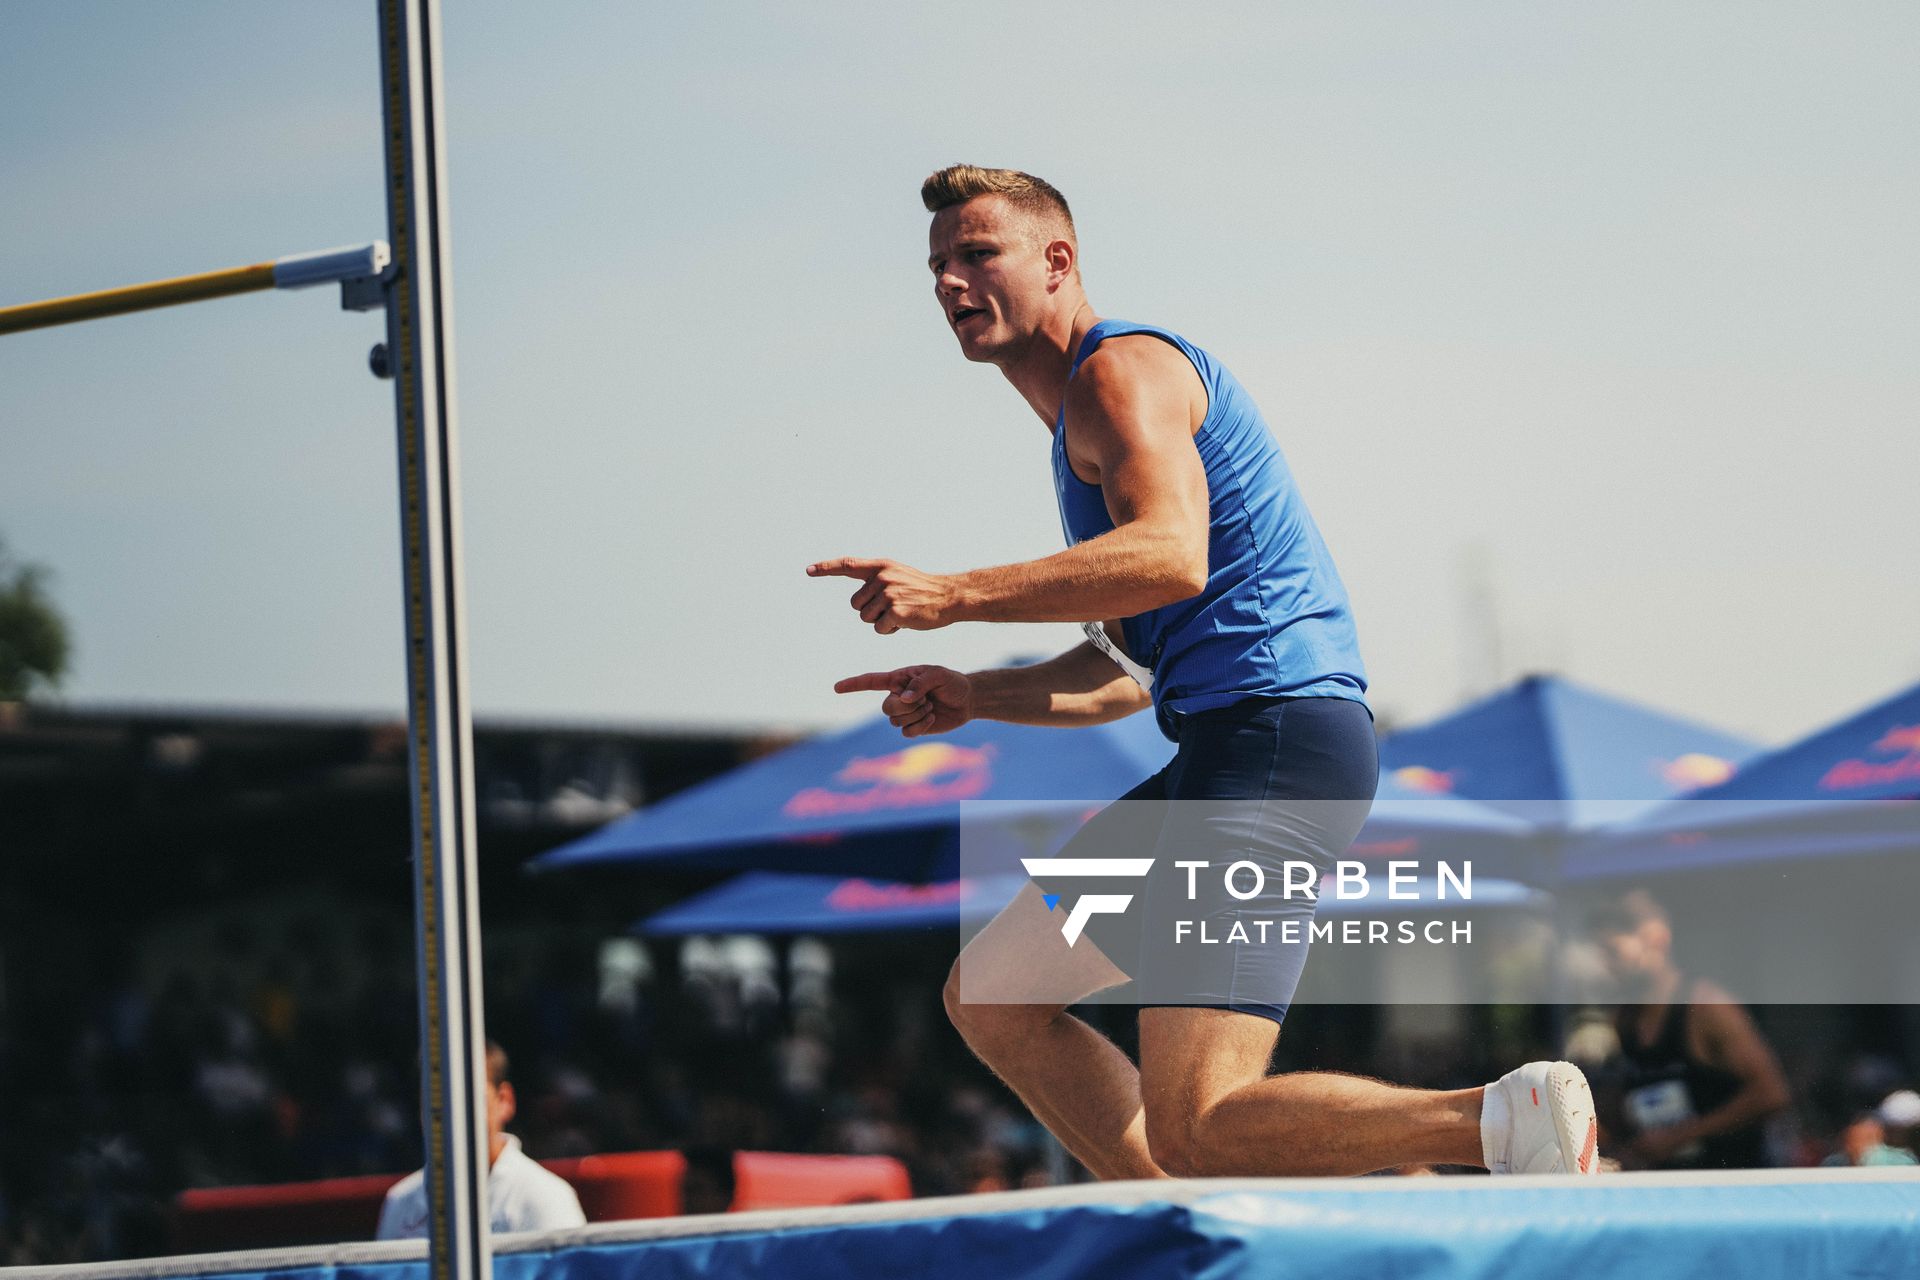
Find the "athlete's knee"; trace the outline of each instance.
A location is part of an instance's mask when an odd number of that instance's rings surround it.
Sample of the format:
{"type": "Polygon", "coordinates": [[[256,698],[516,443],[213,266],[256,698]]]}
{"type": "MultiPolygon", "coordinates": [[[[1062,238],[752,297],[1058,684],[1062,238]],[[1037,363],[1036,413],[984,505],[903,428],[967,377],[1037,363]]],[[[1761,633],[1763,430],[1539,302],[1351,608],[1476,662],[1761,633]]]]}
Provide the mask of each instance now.
{"type": "Polygon", "coordinates": [[[970,1010],[962,999],[961,962],[956,960],[947,977],[942,992],[944,1006],[950,1020],[957,1029],[964,1031],[964,1020],[969,1016],[970,1010]]]}
{"type": "Polygon", "coordinates": [[[955,962],[943,988],[943,1003],[950,1020],[968,1044],[978,1051],[987,1051],[999,1045],[1024,1039],[1061,1015],[1065,1006],[1053,1004],[999,1003],[964,999],[962,992],[962,962],[955,962]]]}
{"type": "Polygon", "coordinates": [[[1207,1172],[1204,1156],[1196,1139],[1196,1125],[1192,1116],[1174,1113],[1170,1110],[1150,1107],[1146,1110],[1146,1136],[1149,1153],[1155,1164],[1171,1177],[1182,1178],[1204,1176],[1207,1172]]]}
{"type": "Polygon", "coordinates": [[[1236,1146],[1211,1112],[1158,1117],[1150,1107],[1146,1116],[1146,1137],[1151,1158],[1168,1175],[1180,1178],[1231,1176],[1247,1172],[1237,1154],[1236,1146]]]}
{"type": "Polygon", "coordinates": [[[943,988],[943,1003],[948,1016],[953,1025],[971,1045],[994,1036],[1004,1019],[1003,1010],[1009,1007],[967,1001],[963,994],[962,961],[957,960],[951,969],[943,988]]]}

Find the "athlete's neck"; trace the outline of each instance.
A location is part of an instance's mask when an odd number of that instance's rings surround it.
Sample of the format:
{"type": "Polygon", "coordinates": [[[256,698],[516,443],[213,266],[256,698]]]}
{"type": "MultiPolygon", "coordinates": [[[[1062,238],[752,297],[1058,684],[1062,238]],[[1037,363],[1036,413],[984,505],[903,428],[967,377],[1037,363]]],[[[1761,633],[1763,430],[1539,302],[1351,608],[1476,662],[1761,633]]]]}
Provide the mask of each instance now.
{"type": "Polygon", "coordinates": [[[1051,431],[1058,415],[1072,370],[1073,360],[1086,333],[1101,319],[1083,298],[1075,309],[1044,328],[1018,357],[1001,366],[1001,371],[1051,431]]]}
{"type": "Polygon", "coordinates": [[[1647,1007],[1665,1006],[1675,1003],[1676,996],[1680,994],[1683,976],[1675,966],[1667,965],[1653,975],[1644,994],[1643,1005],[1647,1007]]]}

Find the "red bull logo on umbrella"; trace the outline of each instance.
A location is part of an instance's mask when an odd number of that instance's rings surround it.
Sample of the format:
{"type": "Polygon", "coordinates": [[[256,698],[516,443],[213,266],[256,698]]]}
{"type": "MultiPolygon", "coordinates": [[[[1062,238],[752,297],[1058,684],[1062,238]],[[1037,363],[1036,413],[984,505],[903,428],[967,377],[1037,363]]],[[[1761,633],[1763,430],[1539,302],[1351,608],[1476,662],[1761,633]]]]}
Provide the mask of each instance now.
{"type": "Polygon", "coordinates": [[[1875,750],[1888,753],[1920,753],[1920,725],[1906,726],[1896,725],[1885,733],[1874,745],[1875,750]]]}
{"type": "Polygon", "coordinates": [[[1675,791],[1689,791],[1725,782],[1733,776],[1736,767],[1731,761],[1704,753],[1686,753],[1674,759],[1655,762],[1662,780],[1675,791]]]}
{"type": "Polygon", "coordinates": [[[1394,769],[1391,776],[1396,783],[1408,790],[1425,794],[1449,794],[1454,790],[1455,780],[1453,771],[1436,770],[1423,766],[1413,765],[1394,769]]]}
{"type": "Polygon", "coordinates": [[[974,885],[966,881],[937,882],[925,884],[881,883],[859,878],[851,878],[841,882],[828,896],[827,903],[833,910],[852,912],[882,910],[914,906],[934,906],[956,903],[970,896],[974,885]]]}
{"type": "Polygon", "coordinates": [[[1889,760],[1846,759],[1834,764],[1819,780],[1820,787],[1829,790],[1842,790],[1909,782],[1920,785],[1920,725],[1893,725],[1873,745],[1874,751],[1897,756],[1889,760]]]}
{"type": "Polygon", "coordinates": [[[831,816],[887,809],[909,809],[956,802],[980,797],[991,783],[991,747],[965,747],[943,742],[918,743],[896,752],[854,759],[834,774],[835,787],[813,787],[800,791],[784,805],[785,814],[795,817],[831,816]]]}

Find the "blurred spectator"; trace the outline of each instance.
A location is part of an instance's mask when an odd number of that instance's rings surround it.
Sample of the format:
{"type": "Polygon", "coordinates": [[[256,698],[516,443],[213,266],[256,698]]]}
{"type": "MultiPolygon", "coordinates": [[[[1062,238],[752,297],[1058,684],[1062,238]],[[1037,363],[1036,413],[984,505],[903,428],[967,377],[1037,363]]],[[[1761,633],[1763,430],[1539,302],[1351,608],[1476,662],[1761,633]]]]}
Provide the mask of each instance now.
{"type": "MultiPolygon", "coordinates": [[[[486,1060],[488,1085],[486,1096],[491,1168],[487,1180],[491,1230],[497,1233],[542,1230],[584,1225],[585,1219],[577,1196],[569,1183],[543,1168],[523,1153],[519,1139],[504,1132],[504,1126],[513,1119],[516,1101],[505,1050],[490,1040],[487,1045],[486,1060]]],[[[429,1211],[423,1170],[406,1176],[387,1193],[375,1237],[381,1240],[424,1237],[429,1211]]]]}
{"type": "MultiPolygon", "coordinates": [[[[213,965],[186,951],[142,964],[139,946],[104,955],[85,998],[11,1008],[0,1022],[0,1084],[9,1087],[8,1140],[0,1145],[0,1263],[59,1264],[164,1253],[169,1200],[182,1188],[388,1173],[420,1164],[413,963],[403,914],[344,921],[333,936],[304,936],[300,947],[274,930],[225,931],[213,965]]],[[[936,987],[950,957],[902,942],[794,946],[796,961],[784,1007],[753,996],[765,958],[746,949],[705,947],[706,960],[682,967],[680,949],[618,947],[618,999],[608,999],[604,941],[588,930],[542,926],[539,931],[489,933],[487,1024],[516,1047],[514,1128],[529,1159],[664,1148],[878,1153],[902,1159],[920,1196],[1050,1184],[1083,1176],[942,1023],[927,1019],[913,992],[936,987]]],[[[1881,1109],[1886,1147],[1909,1143],[1920,1097],[1894,1091],[1915,1078],[1912,1048],[1875,1030],[1862,1041],[1828,1033],[1844,1023],[1772,1009],[1767,1026],[1790,1049],[1802,1125],[1796,1163],[1818,1165],[1852,1115],[1881,1109]]],[[[1342,1069],[1400,1074],[1411,1042],[1385,1034],[1380,1010],[1304,1005],[1280,1054],[1337,1055],[1342,1069]]],[[[1482,1057],[1499,1035],[1533,1034],[1528,1023],[1517,1032],[1467,1031],[1450,1043],[1422,1041],[1421,1075],[1440,1088],[1486,1076],[1482,1057]]],[[[726,1206],[730,1164],[696,1157],[689,1207],[726,1206]]],[[[1618,1057],[1617,1021],[1605,1015],[1573,1036],[1599,1057],[1618,1057]]]]}
{"type": "Polygon", "coordinates": [[[968,1162],[968,1183],[966,1190],[970,1193],[987,1193],[1009,1190],[1011,1185],[1009,1160],[1004,1152],[990,1146],[976,1148],[968,1162]]]}
{"type": "Polygon", "coordinates": [[[1823,1167],[1859,1167],[1910,1166],[1920,1163],[1910,1151],[1887,1145],[1885,1129],[1876,1114],[1864,1113],[1856,1118],[1840,1135],[1841,1149],[1821,1161],[1823,1167]]]}
{"type": "Polygon", "coordinates": [[[1600,1073],[1598,1094],[1603,1118],[1615,1141],[1627,1139],[1617,1154],[1633,1168],[1749,1168],[1769,1165],[1763,1122],[1791,1102],[1786,1080],[1777,1059],[1744,1008],[1714,981],[1685,976],[1671,960],[1673,932],[1666,911],[1644,890],[1632,890],[1602,906],[1591,919],[1611,974],[1632,1001],[1617,1012],[1618,1058],[1600,1073]]]}
{"type": "Polygon", "coordinates": [[[1920,1158],[1920,1094],[1910,1089],[1901,1089],[1890,1094],[1881,1101],[1875,1113],[1884,1130],[1884,1141],[1890,1146],[1920,1158]]]}

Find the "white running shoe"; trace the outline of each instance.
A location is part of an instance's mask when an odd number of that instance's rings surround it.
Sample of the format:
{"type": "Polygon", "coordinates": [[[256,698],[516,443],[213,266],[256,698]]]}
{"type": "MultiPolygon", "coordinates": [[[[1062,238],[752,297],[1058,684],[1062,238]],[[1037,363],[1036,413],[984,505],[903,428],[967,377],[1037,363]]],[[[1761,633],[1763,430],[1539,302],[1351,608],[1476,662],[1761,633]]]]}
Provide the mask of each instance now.
{"type": "Polygon", "coordinates": [[[1539,1173],[1595,1174],[1598,1165],[1596,1113],[1588,1083],[1580,1069],[1569,1062],[1538,1062],[1526,1064],[1485,1087],[1481,1131],[1484,1162],[1492,1173],[1530,1174],[1539,1173]]]}

